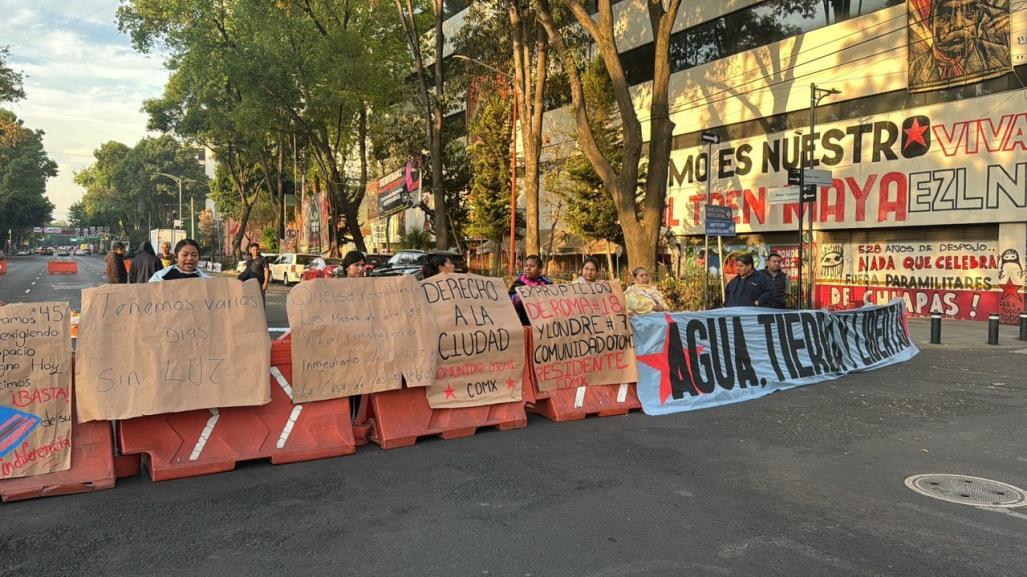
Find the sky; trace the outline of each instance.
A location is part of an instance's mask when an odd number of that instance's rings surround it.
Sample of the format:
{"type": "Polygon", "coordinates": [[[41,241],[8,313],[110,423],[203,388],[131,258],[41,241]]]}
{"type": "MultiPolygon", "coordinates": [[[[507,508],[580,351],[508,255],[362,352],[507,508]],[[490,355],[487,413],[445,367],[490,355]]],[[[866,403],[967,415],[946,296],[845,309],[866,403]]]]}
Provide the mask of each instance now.
{"type": "Polygon", "coordinates": [[[128,36],[118,32],[115,15],[119,0],[0,0],[0,46],[10,46],[9,67],[24,74],[25,100],[4,105],[23,119],[27,128],[44,130],[44,145],[49,155],[58,165],[59,175],[47,183],[47,195],[55,205],[54,219],[64,219],[71,204],[80,199],[84,191],[72,181],[74,173],[93,163],[92,152],[104,142],[116,140],[131,146],[147,135],[145,114],[141,110],[143,100],[161,95],[168,76],[160,55],[147,56],[134,52],[128,36]]]}

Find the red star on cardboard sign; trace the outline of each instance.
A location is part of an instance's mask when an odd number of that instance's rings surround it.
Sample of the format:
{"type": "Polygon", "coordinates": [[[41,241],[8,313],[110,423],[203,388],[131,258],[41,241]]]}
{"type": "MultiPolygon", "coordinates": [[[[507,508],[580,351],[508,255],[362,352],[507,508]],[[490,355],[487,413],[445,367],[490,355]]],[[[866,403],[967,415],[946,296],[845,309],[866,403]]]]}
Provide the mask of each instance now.
{"type": "MultiPolygon", "coordinates": [[[[637,360],[659,371],[660,375],[660,405],[664,404],[672,394],[671,371],[669,363],[670,331],[676,329],[676,324],[668,313],[664,315],[667,323],[667,331],[665,336],[663,349],[657,352],[638,356],[637,360]]],[[[703,394],[696,385],[691,373],[690,355],[687,348],[683,347],[684,357],[689,380],[697,394],[703,394]]],[[[695,349],[697,354],[703,352],[703,347],[699,344],[695,349]]],[[[682,379],[685,375],[677,375],[678,379],[682,379]]]]}
{"type": "Polygon", "coordinates": [[[1007,278],[1006,283],[1000,285],[1003,291],[1003,295],[1002,298],[1009,296],[1015,297],[1019,296],[1021,286],[1013,283],[1011,278],[1007,278]]]}
{"type": "Polygon", "coordinates": [[[455,391],[452,387],[451,385],[447,385],[447,387],[444,391],[445,395],[444,399],[455,398],[455,391]]]}
{"type": "Polygon", "coordinates": [[[920,125],[917,118],[914,118],[910,128],[907,129],[903,129],[908,138],[903,149],[907,148],[911,143],[918,143],[926,148],[927,145],[924,137],[924,133],[929,127],[925,125],[920,125]]]}
{"type": "Polygon", "coordinates": [[[506,382],[507,386],[508,389],[513,390],[515,387],[516,380],[509,378],[506,382]]]}

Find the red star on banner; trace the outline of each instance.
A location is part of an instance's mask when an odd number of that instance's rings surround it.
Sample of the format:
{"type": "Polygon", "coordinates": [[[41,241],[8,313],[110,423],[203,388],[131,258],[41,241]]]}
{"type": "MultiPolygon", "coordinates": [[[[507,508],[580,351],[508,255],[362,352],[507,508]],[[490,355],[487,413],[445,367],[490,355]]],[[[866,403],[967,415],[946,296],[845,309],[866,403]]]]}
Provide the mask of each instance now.
{"type": "Polygon", "coordinates": [[[908,138],[903,150],[913,143],[918,143],[925,147],[927,146],[926,142],[924,138],[924,133],[929,127],[925,125],[923,126],[919,124],[918,120],[915,116],[909,129],[903,129],[908,138]]]}
{"type": "Polygon", "coordinates": [[[1000,285],[1003,290],[1003,299],[1007,296],[1018,297],[1021,286],[1013,283],[1011,278],[1007,278],[1006,283],[1000,285]]]}
{"type": "Polygon", "coordinates": [[[444,399],[455,398],[455,391],[452,387],[451,385],[447,385],[447,387],[444,391],[445,395],[444,399]]]}
{"type": "MultiPolygon", "coordinates": [[[[665,314],[667,326],[663,349],[658,352],[638,356],[636,360],[660,371],[660,405],[664,404],[672,394],[671,373],[669,362],[670,330],[676,326],[669,314],[665,314]]],[[[690,357],[687,348],[683,347],[685,361],[689,379],[692,383],[692,387],[699,395],[703,394],[696,385],[691,375],[690,357]]],[[[703,346],[696,346],[696,354],[703,352],[703,346]]]]}
{"type": "Polygon", "coordinates": [[[508,389],[513,390],[515,387],[516,380],[509,378],[506,382],[507,386],[508,389]]]}

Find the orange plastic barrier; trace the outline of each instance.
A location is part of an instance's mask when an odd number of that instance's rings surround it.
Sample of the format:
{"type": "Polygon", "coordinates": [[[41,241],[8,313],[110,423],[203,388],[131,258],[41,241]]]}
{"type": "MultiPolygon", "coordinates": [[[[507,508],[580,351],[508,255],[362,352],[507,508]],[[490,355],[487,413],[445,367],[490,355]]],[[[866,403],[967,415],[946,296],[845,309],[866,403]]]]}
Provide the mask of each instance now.
{"type": "Polygon", "coordinates": [[[61,261],[52,260],[47,263],[48,275],[67,274],[77,274],[77,262],[73,261],[61,261]]]}
{"type": "Polygon", "coordinates": [[[239,461],[268,458],[275,464],[279,464],[347,455],[356,452],[348,398],[293,405],[291,397],[292,364],[290,344],[277,341],[272,344],[271,364],[271,402],[265,406],[215,409],[149,416],[121,421],[119,431],[121,451],[126,455],[147,453],[151,480],[161,481],[209,474],[233,470],[239,461]]]}
{"type": "Polygon", "coordinates": [[[113,488],[115,484],[115,473],[113,437],[110,421],[98,421],[82,424],[72,424],[72,447],[71,468],[66,471],[13,479],[0,480],[0,500],[5,502],[35,498],[89,492],[113,488]]]}
{"type": "Polygon", "coordinates": [[[444,439],[450,439],[471,436],[481,427],[493,426],[501,430],[523,428],[528,424],[523,401],[484,406],[447,409],[432,409],[428,404],[425,390],[421,388],[404,388],[368,395],[366,422],[370,425],[369,438],[384,449],[398,448],[414,445],[418,437],[437,435],[444,439]]]}
{"type": "Polygon", "coordinates": [[[6,274],[7,270],[7,264],[6,260],[0,259],[0,275],[5,274],[6,274]]]}
{"type": "Polygon", "coordinates": [[[557,422],[580,420],[590,415],[596,415],[601,417],[623,415],[632,410],[642,409],[637,395],[635,383],[585,386],[576,388],[540,391],[531,365],[532,335],[527,326],[525,331],[527,358],[526,364],[529,368],[530,378],[526,379],[522,395],[527,403],[527,410],[557,422]]]}

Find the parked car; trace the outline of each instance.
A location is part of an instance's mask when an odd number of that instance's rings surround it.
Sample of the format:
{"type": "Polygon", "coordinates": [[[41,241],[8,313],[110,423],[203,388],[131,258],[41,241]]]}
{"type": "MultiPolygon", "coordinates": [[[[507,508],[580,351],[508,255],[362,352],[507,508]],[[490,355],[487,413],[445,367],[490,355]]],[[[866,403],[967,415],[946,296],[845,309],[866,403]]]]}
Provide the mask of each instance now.
{"type": "Polygon", "coordinates": [[[88,250],[79,248],[74,251],[75,256],[86,256],[90,255],[88,250]]]}
{"type": "Polygon", "coordinates": [[[384,266],[378,267],[371,271],[370,276],[397,276],[407,274],[418,274],[429,257],[439,253],[449,257],[455,266],[455,272],[462,273],[468,272],[468,267],[462,254],[447,252],[428,252],[417,250],[401,250],[391,257],[384,266]]]}
{"type": "Polygon", "coordinates": [[[386,265],[388,261],[393,255],[385,254],[365,254],[365,258],[366,274],[370,275],[373,270],[386,265]]]}
{"type": "Polygon", "coordinates": [[[302,280],[304,269],[314,261],[319,255],[291,253],[282,253],[271,263],[271,280],[281,282],[287,286],[293,283],[297,283],[302,280]]]}
{"type": "Polygon", "coordinates": [[[71,252],[69,247],[59,247],[56,252],[56,256],[63,257],[71,256],[71,252]]]}

